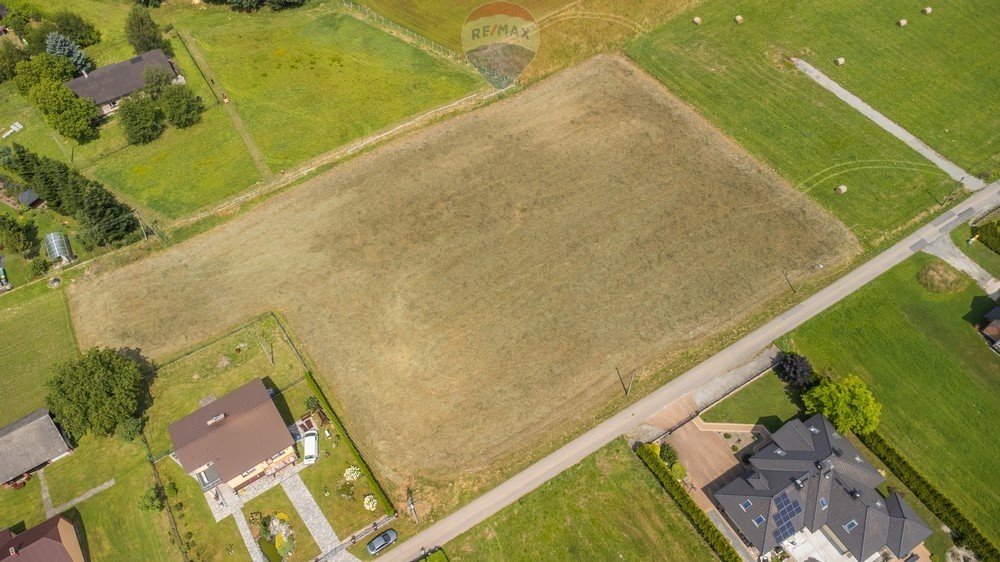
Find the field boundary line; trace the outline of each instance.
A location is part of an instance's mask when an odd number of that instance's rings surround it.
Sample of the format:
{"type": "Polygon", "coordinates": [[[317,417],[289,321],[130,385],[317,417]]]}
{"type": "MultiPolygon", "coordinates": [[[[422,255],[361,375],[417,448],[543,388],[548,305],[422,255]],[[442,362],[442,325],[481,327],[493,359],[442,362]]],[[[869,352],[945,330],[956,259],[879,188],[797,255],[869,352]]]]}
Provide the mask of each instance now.
{"type": "Polygon", "coordinates": [[[343,9],[356,19],[374,28],[394,36],[427,52],[437,57],[460,65],[475,72],[475,68],[462,56],[457,52],[434,41],[419,33],[384,16],[367,6],[346,0],[342,0],[343,9]]]}
{"type": "MultiPolygon", "coordinates": [[[[182,542],[171,503],[169,499],[164,502],[174,540],[184,562],[190,562],[186,550],[182,542]]],[[[154,478],[161,490],[165,489],[164,484],[156,465],[157,459],[153,459],[149,447],[148,442],[144,434],[141,436],[142,444],[146,452],[147,459],[153,472],[154,478]]],[[[162,458],[165,458],[169,453],[162,458]]]]}
{"type": "Polygon", "coordinates": [[[335,148],[308,161],[292,170],[283,172],[257,188],[237,195],[209,209],[169,223],[165,227],[174,229],[192,224],[248,202],[274,191],[279,190],[306,176],[320,167],[328,165],[350,157],[407,129],[421,126],[443,114],[462,105],[486,103],[509,90],[512,86],[501,90],[479,91],[458,100],[430,110],[381,132],[359,139],[348,145],[335,148]]]}

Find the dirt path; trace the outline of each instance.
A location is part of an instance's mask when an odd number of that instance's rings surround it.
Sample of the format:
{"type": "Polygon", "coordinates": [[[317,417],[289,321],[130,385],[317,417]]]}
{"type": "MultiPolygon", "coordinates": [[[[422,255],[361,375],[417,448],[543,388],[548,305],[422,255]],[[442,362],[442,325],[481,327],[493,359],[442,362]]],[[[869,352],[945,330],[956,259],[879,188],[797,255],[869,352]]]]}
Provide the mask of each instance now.
{"type": "MultiPolygon", "coordinates": [[[[263,154],[252,137],[241,117],[235,108],[235,104],[231,102],[221,104],[229,116],[235,129],[239,134],[262,178],[266,180],[272,177],[275,173],[269,167],[263,154]]],[[[178,36],[201,71],[208,80],[209,85],[219,100],[227,99],[209,65],[197,46],[196,39],[192,36],[183,34],[178,31],[178,36]]]]}

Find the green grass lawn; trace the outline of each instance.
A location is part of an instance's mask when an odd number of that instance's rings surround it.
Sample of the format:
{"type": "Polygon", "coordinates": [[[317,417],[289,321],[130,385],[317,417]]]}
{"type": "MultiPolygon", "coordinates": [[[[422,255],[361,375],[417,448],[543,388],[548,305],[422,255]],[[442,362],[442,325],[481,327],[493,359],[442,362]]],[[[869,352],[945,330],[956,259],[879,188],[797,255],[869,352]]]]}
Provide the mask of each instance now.
{"type": "Polygon", "coordinates": [[[94,562],[135,560],[150,561],[179,561],[183,559],[177,546],[171,544],[169,521],[166,512],[141,511],[137,506],[140,495],[155,482],[150,464],[142,462],[118,474],[115,485],[103,491],[71,509],[64,514],[78,524],[78,533],[84,538],[81,542],[86,558],[94,562]]]}
{"type": "Polygon", "coordinates": [[[781,345],[806,355],[818,370],[830,369],[836,375],[853,373],[863,377],[884,406],[880,432],[905,456],[963,510],[993,541],[1000,539],[1000,488],[990,485],[996,473],[995,427],[1000,414],[1000,358],[990,350],[973,326],[995,305],[970,281],[963,291],[946,295],[929,293],[915,280],[919,269],[934,257],[918,254],[786,337],[781,345]]]}
{"type": "Polygon", "coordinates": [[[320,550],[282,487],[276,486],[244,505],[243,511],[246,516],[255,511],[265,516],[281,513],[287,514],[295,537],[296,544],[290,556],[286,558],[284,562],[294,562],[311,560],[320,554],[320,550]]]}
{"type": "Polygon", "coordinates": [[[465,95],[484,85],[469,69],[438,59],[406,43],[340,12],[335,3],[313,0],[301,8],[274,12],[266,10],[248,15],[218,8],[174,13],[178,30],[192,34],[220,83],[236,107],[272,169],[278,171],[417,114],[465,95]]]}
{"type": "MultiPolygon", "coordinates": [[[[86,54],[99,66],[121,61],[136,55],[125,37],[125,20],[134,3],[127,0],[45,0],[41,5],[46,12],[52,13],[63,10],[75,12],[94,25],[101,32],[101,41],[85,49],[86,54]]],[[[153,14],[155,20],[157,15],[154,9],[153,14]]]]}
{"type": "Polygon", "coordinates": [[[214,520],[199,484],[182,469],[175,461],[168,457],[160,461],[157,466],[161,479],[166,487],[167,482],[174,482],[178,490],[177,496],[168,499],[180,533],[182,537],[191,532],[194,545],[189,553],[191,558],[207,562],[228,561],[240,561],[246,559],[246,550],[241,538],[234,519],[229,517],[219,522],[214,520]]]}
{"type": "MultiPolygon", "coordinates": [[[[22,212],[0,202],[0,214],[4,214],[14,218],[21,216],[23,220],[28,220],[33,226],[33,245],[26,255],[10,254],[3,254],[4,268],[10,281],[15,288],[33,279],[29,273],[29,265],[30,259],[40,256],[49,258],[43,244],[44,236],[52,232],[61,231],[69,236],[71,249],[78,260],[87,260],[103,252],[101,248],[88,250],[78,239],[79,223],[73,218],[58,214],[48,208],[28,209],[22,212]]],[[[52,269],[47,273],[49,277],[58,275],[57,270],[52,269]]]]}
{"type": "Polygon", "coordinates": [[[951,237],[955,245],[987,271],[996,278],[1000,278],[1000,254],[997,254],[982,243],[977,241],[970,245],[968,242],[971,237],[971,230],[970,225],[966,223],[952,230],[951,237]]]}
{"type": "Polygon", "coordinates": [[[5,367],[0,373],[0,425],[5,425],[44,405],[46,389],[45,383],[52,375],[57,365],[77,356],[78,352],[64,289],[50,289],[43,282],[13,292],[0,297],[0,357],[4,357],[5,367]]]}
{"type": "Polygon", "coordinates": [[[71,455],[52,464],[44,470],[53,505],[58,506],[77,498],[89,490],[100,485],[137,465],[147,464],[145,453],[140,445],[126,442],[116,437],[98,437],[88,435],[82,438],[71,455]]]}
{"type": "Polygon", "coordinates": [[[476,560],[651,560],[716,560],[714,555],[654,477],[631,451],[624,440],[618,439],[446,545],[447,557],[453,561],[476,560]]]}
{"type": "Polygon", "coordinates": [[[302,471],[300,475],[338,536],[345,539],[358,530],[370,524],[385,514],[382,510],[368,511],[363,507],[363,498],[373,491],[372,485],[364,473],[352,486],[353,497],[349,499],[341,496],[339,487],[346,482],[344,475],[346,469],[351,466],[358,466],[344,444],[344,437],[331,425],[326,425],[332,435],[332,439],[326,439],[321,429],[319,442],[320,446],[320,454],[318,462],[302,471]]]}
{"type": "Polygon", "coordinates": [[[975,170],[975,163],[961,158],[970,151],[978,154],[977,161],[990,160],[997,151],[996,137],[984,147],[978,139],[997,127],[982,127],[1000,114],[982,103],[972,104],[968,99],[995,100],[997,89],[988,73],[980,80],[967,80],[968,69],[987,62],[967,49],[986,49],[987,33],[974,36],[956,53],[931,46],[951,42],[951,36],[966,36],[963,25],[978,29],[986,23],[976,13],[977,2],[940,8],[945,15],[934,14],[904,30],[896,29],[891,13],[916,21],[922,17],[915,6],[896,0],[874,6],[859,0],[831,3],[812,1],[790,4],[710,1],[627,46],[628,54],[687,102],[800,189],[815,198],[850,228],[867,247],[882,245],[902,227],[944,199],[956,186],[930,163],[795,69],[787,58],[798,55],[819,66],[864,97],[891,116],[900,118],[940,151],[975,170]],[[954,122],[953,132],[969,130],[959,150],[929,133],[936,125],[919,121],[931,111],[946,111],[954,122]],[[919,32],[930,21],[937,22],[933,37],[923,32],[924,49],[914,45],[907,51],[899,43],[900,33],[919,32]],[[890,87],[897,88],[898,104],[879,107],[890,87]],[[846,56],[848,65],[831,68],[833,57],[846,56]],[[970,91],[954,98],[950,92],[969,84],[970,91]],[[849,186],[846,195],[836,195],[833,189],[841,184],[849,186]],[[741,26],[732,21],[738,12],[747,19],[741,26]],[[696,14],[705,21],[698,27],[689,21],[696,14]],[[924,92],[910,100],[908,89],[924,92]],[[877,83],[887,89],[876,96],[877,83]],[[874,34],[864,41],[858,33],[874,34]],[[876,25],[885,27],[884,32],[871,29],[876,25]]]}
{"type": "Polygon", "coordinates": [[[700,415],[705,422],[726,423],[743,423],[762,424],[770,431],[775,431],[786,422],[800,414],[800,401],[797,393],[787,390],[785,385],[772,370],[771,371],[700,415]]]}
{"type": "MultiPolygon", "coordinates": [[[[232,334],[224,336],[177,359],[166,363],[159,368],[151,388],[153,402],[147,413],[145,432],[152,453],[157,457],[172,449],[167,429],[170,424],[199,408],[199,401],[210,394],[221,397],[254,378],[263,378],[266,384],[277,389],[284,389],[301,380],[305,372],[295,356],[293,350],[282,337],[275,320],[270,315],[232,334]],[[269,356],[272,352],[274,361],[272,366],[269,356]]],[[[303,399],[291,399],[291,405],[304,412],[303,399]]]]}
{"type": "Polygon", "coordinates": [[[40,480],[34,476],[23,489],[17,490],[5,488],[0,488],[0,530],[23,525],[24,529],[29,528],[45,520],[45,513],[41,495],[40,480]]]}

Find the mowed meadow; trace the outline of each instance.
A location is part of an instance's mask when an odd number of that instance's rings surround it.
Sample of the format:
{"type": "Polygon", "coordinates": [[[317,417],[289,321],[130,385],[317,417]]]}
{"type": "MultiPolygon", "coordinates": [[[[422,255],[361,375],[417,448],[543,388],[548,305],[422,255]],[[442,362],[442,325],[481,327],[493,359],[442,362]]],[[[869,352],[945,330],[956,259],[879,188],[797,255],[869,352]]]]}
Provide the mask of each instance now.
{"type": "Polygon", "coordinates": [[[145,260],[72,286],[73,315],[83,344],[135,345],[157,360],[260,312],[278,309],[309,351],[367,459],[397,487],[416,477],[438,488],[462,475],[473,477],[571,427],[581,412],[592,412],[621,390],[615,370],[655,365],[737,324],[789,290],[783,272],[798,280],[816,260],[835,268],[861,250],[846,228],[749,156],[623,57],[604,56],[568,70],[504,100],[434,126],[344,163],[234,220],[145,260]]]}
{"type": "Polygon", "coordinates": [[[977,175],[996,177],[999,145],[998,74],[988,68],[991,57],[983,55],[995,49],[998,12],[986,2],[975,1],[935,6],[932,15],[922,15],[917,5],[897,0],[875,4],[851,0],[832,3],[810,1],[793,3],[707,2],[629,44],[628,54],[702,114],[845,222],[866,246],[880,247],[927,216],[957,188],[927,161],[803,75],[788,60],[794,55],[809,61],[945,155],[977,175]],[[848,193],[838,196],[833,189],[842,184],[848,186],[848,193]],[[895,25],[900,17],[910,20],[906,28],[895,25]],[[838,56],[847,59],[843,67],[833,63],[838,56]],[[744,16],[744,24],[733,22],[736,14],[744,16]],[[694,16],[702,17],[702,25],[691,23],[694,16]]]}

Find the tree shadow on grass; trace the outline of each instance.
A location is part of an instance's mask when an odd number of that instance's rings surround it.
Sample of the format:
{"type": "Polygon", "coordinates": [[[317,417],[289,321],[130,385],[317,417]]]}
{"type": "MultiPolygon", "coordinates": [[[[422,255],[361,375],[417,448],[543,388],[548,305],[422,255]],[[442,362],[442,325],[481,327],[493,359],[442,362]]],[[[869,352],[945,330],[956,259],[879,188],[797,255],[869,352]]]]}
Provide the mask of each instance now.
{"type": "Polygon", "coordinates": [[[138,413],[139,417],[152,405],[152,398],[150,390],[157,374],[158,366],[150,359],[143,355],[141,348],[120,348],[116,350],[119,355],[135,362],[143,376],[143,386],[140,393],[138,413]]]}
{"type": "Polygon", "coordinates": [[[91,561],[89,546],[85,524],[81,514],[74,506],[61,514],[71,521],[74,525],[82,553],[84,561],[91,561]]]}

